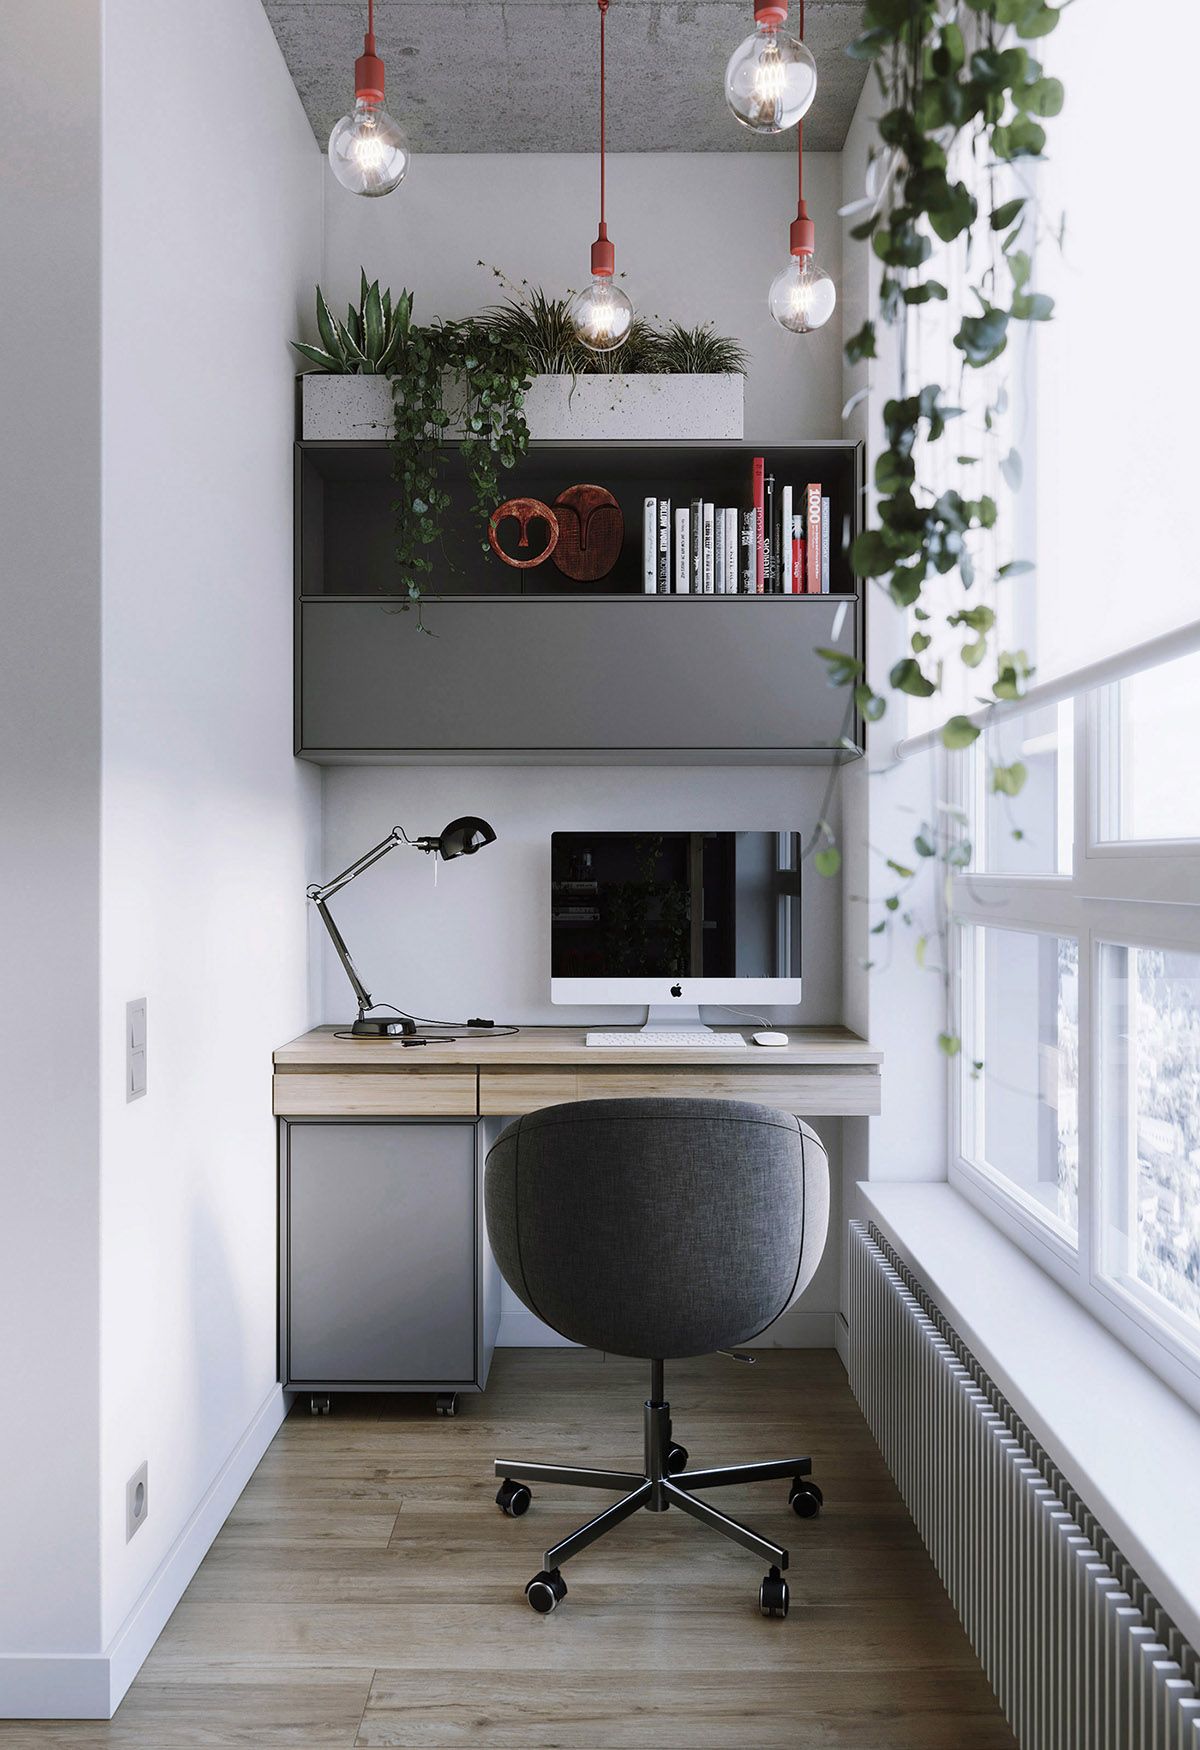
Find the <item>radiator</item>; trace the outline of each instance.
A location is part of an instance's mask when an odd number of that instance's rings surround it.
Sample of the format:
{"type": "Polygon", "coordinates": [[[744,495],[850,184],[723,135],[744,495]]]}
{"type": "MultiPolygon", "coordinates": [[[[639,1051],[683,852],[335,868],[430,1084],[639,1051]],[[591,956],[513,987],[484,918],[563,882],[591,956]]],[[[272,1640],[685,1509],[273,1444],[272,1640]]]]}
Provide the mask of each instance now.
{"type": "Polygon", "coordinates": [[[849,1383],[1022,1750],[1200,1750],[1200,1660],[1079,1496],[874,1225],[850,1222],[848,1273],[849,1383]]]}

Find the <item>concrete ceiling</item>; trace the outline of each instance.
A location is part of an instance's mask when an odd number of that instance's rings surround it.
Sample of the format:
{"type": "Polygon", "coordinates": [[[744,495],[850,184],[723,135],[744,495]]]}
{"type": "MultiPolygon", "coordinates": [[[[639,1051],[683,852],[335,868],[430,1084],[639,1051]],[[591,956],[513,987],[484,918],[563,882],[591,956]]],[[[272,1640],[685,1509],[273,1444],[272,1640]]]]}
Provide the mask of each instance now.
{"type": "MultiPolygon", "coordinates": [[[[387,68],[387,107],[405,129],[415,151],[428,153],[591,152],[596,146],[598,12],[592,0],[376,0],[376,34],[387,68]]],[[[608,144],[612,152],[794,150],[794,134],[764,141],[738,125],[726,110],[721,85],[727,55],[753,29],[753,0],[614,0],[608,15],[608,144]]],[[[353,60],[361,52],[366,0],[262,0],[316,136],[323,147],[334,122],[353,106],[353,60]]],[[[843,53],[861,25],[862,0],[808,0],[805,35],[818,64],[818,95],[805,125],[805,145],[815,150],[841,149],[864,80],[866,67],[843,53]]]]}

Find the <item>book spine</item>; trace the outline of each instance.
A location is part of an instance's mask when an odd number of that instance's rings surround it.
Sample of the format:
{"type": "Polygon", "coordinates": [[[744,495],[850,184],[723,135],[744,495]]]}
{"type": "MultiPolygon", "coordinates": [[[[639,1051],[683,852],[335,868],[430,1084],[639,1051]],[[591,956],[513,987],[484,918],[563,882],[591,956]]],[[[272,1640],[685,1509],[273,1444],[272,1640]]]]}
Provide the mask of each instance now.
{"type": "Polygon", "coordinates": [[[691,583],[691,555],[690,512],[685,508],[677,508],[674,513],[675,529],[675,593],[690,593],[691,583]]]}
{"type": "Polygon", "coordinates": [[[790,539],[791,574],[791,593],[795,594],[804,593],[804,525],[802,516],[794,514],[791,520],[790,539]]]}
{"type": "Polygon", "coordinates": [[[645,497],[644,502],[643,547],[643,585],[645,593],[655,594],[657,589],[657,498],[645,497]]]}
{"type": "Polygon", "coordinates": [[[725,508],[717,506],[714,510],[714,593],[722,595],[726,593],[724,524],[725,520],[725,508]]]}
{"type": "Polygon", "coordinates": [[[775,482],[772,474],[766,477],[765,488],[764,554],[765,592],[771,594],[777,593],[778,587],[777,545],[778,539],[775,523],[775,482]]]}
{"type": "Polygon", "coordinates": [[[831,557],[831,509],[829,497],[825,496],[821,500],[822,516],[821,579],[821,593],[829,593],[831,585],[830,579],[831,557]]]}
{"type": "Polygon", "coordinates": [[[735,507],[727,507],[725,513],[725,565],[726,593],[735,595],[738,591],[738,513],[735,507]]]}
{"type": "Polygon", "coordinates": [[[740,535],[740,558],[741,564],[739,586],[740,594],[755,594],[756,543],[756,518],[754,510],[742,512],[740,535]]]}
{"type": "Polygon", "coordinates": [[[765,542],[764,519],[764,457],[754,457],[752,471],[754,516],[755,520],[755,593],[762,594],[765,588],[765,542]]]}
{"type": "Polygon", "coordinates": [[[793,516],[793,488],[789,485],[783,485],[780,495],[780,524],[779,567],[780,585],[782,593],[790,594],[795,592],[792,571],[791,533],[793,516]]]}
{"type": "Polygon", "coordinates": [[[820,593],[821,515],[821,488],[819,484],[809,484],[806,489],[806,517],[807,521],[806,544],[806,572],[805,585],[806,593],[820,593]]]}
{"type": "Polygon", "coordinates": [[[713,594],[715,585],[714,568],[714,505],[706,500],[703,505],[703,542],[702,546],[703,564],[703,593],[707,595],[713,594]]]}
{"type": "Polygon", "coordinates": [[[701,500],[695,500],[691,502],[690,515],[691,543],[691,593],[699,594],[703,593],[703,504],[701,500]]]}
{"type": "Polygon", "coordinates": [[[671,585],[670,573],[671,551],[671,500],[662,498],[658,502],[657,531],[657,594],[669,594],[671,585]]]}

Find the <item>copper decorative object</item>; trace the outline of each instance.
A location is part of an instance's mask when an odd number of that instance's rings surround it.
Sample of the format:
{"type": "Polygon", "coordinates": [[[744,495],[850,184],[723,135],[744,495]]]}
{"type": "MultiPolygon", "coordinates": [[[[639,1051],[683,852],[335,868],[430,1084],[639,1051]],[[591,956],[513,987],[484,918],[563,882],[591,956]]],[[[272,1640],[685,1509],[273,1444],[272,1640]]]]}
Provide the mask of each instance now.
{"type": "Polygon", "coordinates": [[[540,565],[556,550],[561,534],[559,519],[550,507],[535,498],[517,498],[505,502],[491,514],[488,524],[488,539],[493,552],[506,564],[515,568],[528,569],[540,565]],[[513,556],[503,550],[500,544],[497,531],[500,524],[509,519],[516,521],[519,527],[518,554],[529,547],[528,527],[531,521],[542,520],[547,526],[549,537],[547,545],[532,557],[513,556]]]}
{"type": "Polygon", "coordinates": [[[624,535],[623,513],[615,497],[605,488],[589,484],[580,484],[566,488],[554,501],[560,535],[553,551],[553,563],[560,572],[576,582],[594,582],[606,577],[614,568],[620,556],[624,535]]]}

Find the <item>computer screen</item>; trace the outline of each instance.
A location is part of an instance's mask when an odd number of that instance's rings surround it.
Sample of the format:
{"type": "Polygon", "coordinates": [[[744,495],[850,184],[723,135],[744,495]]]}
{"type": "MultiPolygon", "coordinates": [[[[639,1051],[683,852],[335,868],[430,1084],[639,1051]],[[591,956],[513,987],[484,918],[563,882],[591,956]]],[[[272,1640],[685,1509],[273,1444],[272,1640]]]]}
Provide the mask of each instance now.
{"type": "Polygon", "coordinates": [[[551,995],[556,1002],[660,1003],[753,1000],[783,1004],[799,1002],[801,936],[799,835],[792,831],[555,832],[551,844],[551,995]]]}

